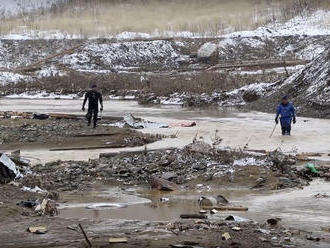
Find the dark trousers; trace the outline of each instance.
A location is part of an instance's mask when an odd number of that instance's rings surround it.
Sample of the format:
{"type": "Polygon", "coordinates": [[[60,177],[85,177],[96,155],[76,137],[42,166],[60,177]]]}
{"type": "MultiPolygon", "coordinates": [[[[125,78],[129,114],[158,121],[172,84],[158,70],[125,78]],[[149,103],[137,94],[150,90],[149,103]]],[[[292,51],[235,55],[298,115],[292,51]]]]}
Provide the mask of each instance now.
{"type": "Polygon", "coordinates": [[[291,121],[293,120],[289,119],[281,119],[281,123],[282,135],[291,135],[291,121]]]}
{"type": "Polygon", "coordinates": [[[92,117],[93,119],[93,123],[94,127],[96,127],[98,115],[98,107],[89,107],[88,110],[88,112],[86,116],[88,121],[88,125],[92,124],[91,123],[92,117]]]}

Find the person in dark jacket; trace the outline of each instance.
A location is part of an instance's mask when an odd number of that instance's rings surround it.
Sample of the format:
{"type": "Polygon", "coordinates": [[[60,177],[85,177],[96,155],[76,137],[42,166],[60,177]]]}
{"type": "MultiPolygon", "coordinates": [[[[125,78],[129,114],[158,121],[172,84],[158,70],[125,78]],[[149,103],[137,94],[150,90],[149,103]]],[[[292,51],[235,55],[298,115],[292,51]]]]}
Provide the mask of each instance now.
{"type": "Polygon", "coordinates": [[[102,95],[101,93],[97,91],[97,87],[96,85],[92,85],[90,90],[85,94],[84,102],[83,103],[82,110],[85,111],[85,105],[88,99],[88,111],[86,116],[88,121],[88,126],[90,126],[92,117],[93,117],[93,127],[96,128],[98,115],[99,106],[98,103],[100,102],[101,107],[100,110],[103,111],[103,102],[102,95]]]}
{"type": "Polygon", "coordinates": [[[292,121],[295,125],[296,121],[295,109],[292,103],[290,103],[287,96],[285,96],[284,98],[283,96],[281,103],[277,108],[277,112],[275,120],[276,124],[278,124],[278,119],[280,115],[280,120],[282,131],[282,135],[291,135],[291,125],[292,121]]]}

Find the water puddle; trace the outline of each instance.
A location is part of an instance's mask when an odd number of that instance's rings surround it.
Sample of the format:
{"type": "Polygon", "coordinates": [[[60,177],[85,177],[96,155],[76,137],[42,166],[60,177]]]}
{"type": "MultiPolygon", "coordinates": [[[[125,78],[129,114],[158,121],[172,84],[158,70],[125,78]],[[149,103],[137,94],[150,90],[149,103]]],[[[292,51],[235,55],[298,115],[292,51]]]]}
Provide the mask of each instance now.
{"type": "Polygon", "coordinates": [[[330,182],[316,181],[309,186],[301,190],[291,189],[281,191],[261,192],[252,190],[248,188],[226,188],[220,189],[207,187],[201,190],[180,191],[168,193],[144,188],[128,189],[122,189],[115,187],[92,192],[86,194],[82,197],[78,195],[65,195],[66,203],[60,204],[59,208],[61,217],[68,218],[103,220],[107,219],[122,220],[157,221],[172,221],[179,218],[181,214],[198,213],[200,209],[198,199],[202,196],[215,196],[219,194],[224,195],[232,204],[248,207],[250,211],[244,212],[226,211],[217,213],[213,218],[224,218],[229,215],[233,215],[242,220],[249,219],[264,223],[268,218],[277,217],[282,219],[281,224],[291,227],[307,231],[322,232],[321,228],[329,226],[330,220],[330,198],[317,198],[313,196],[320,193],[323,194],[330,192],[330,182]]]}

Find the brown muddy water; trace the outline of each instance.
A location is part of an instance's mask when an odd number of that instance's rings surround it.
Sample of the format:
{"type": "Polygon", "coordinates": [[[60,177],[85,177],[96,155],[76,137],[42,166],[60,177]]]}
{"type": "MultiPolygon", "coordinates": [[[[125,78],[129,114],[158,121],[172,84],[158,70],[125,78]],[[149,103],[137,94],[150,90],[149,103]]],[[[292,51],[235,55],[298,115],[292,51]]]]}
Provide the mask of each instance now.
{"type": "Polygon", "coordinates": [[[223,211],[211,216],[208,218],[223,220],[229,215],[233,215],[237,221],[245,221],[252,220],[261,223],[265,223],[268,218],[281,218],[281,224],[289,229],[299,230],[303,232],[311,232],[322,237],[323,241],[317,244],[315,247],[327,247],[330,242],[330,234],[321,229],[325,227],[329,227],[330,219],[330,209],[329,211],[330,198],[315,198],[314,195],[328,193],[330,189],[330,182],[318,181],[311,182],[311,185],[302,189],[292,189],[280,191],[256,191],[246,188],[219,188],[206,185],[196,185],[196,189],[166,193],[138,187],[124,189],[115,187],[98,189],[83,196],[69,194],[64,196],[64,200],[68,202],[59,205],[60,216],[69,219],[85,219],[97,221],[112,220],[122,221],[126,220],[133,221],[174,221],[180,218],[181,214],[197,213],[200,209],[198,202],[199,196],[215,196],[222,193],[232,204],[246,206],[250,210],[246,212],[223,211]],[[110,207],[105,207],[107,203],[110,207]]]}
{"type": "MultiPolygon", "coordinates": [[[[103,114],[107,116],[123,116],[130,113],[137,117],[141,117],[150,121],[169,124],[178,124],[189,121],[195,121],[197,126],[189,128],[178,127],[168,128],[147,128],[140,131],[155,134],[172,135],[176,135],[176,138],[167,138],[148,145],[148,149],[166,148],[175,147],[182,147],[192,142],[195,136],[209,143],[214,141],[216,133],[222,140],[220,147],[229,147],[239,149],[245,147],[252,150],[269,150],[280,149],[284,152],[291,153],[313,152],[322,154],[321,159],[330,161],[330,124],[330,120],[299,117],[297,124],[293,126],[292,136],[288,137],[282,137],[278,125],[272,138],[269,137],[274,126],[274,115],[257,112],[240,112],[234,109],[223,109],[215,108],[197,109],[183,108],[179,106],[143,106],[139,105],[134,101],[105,101],[104,106],[105,109],[103,114]]],[[[82,100],[38,100],[16,99],[6,99],[0,99],[0,110],[27,111],[44,113],[55,112],[78,114],[82,114],[81,109],[82,100]]],[[[22,150],[22,155],[28,157],[36,158],[40,159],[36,163],[53,161],[60,157],[64,160],[83,160],[94,159],[98,157],[99,153],[106,152],[112,152],[145,149],[143,147],[81,151],[65,151],[49,152],[47,148],[41,149],[28,149],[22,150]]]]}
{"type": "MultiPolygon", "coordinates": [[[[215,215],[211,218],[223,218],[231,214],[239,217],[243,220],[250,219],[263,223],[270,217],[280,217],[283,225],[306,231],[318,232],[330,242],[330,234],[322,231],[321,227],[330,227],[330,198],[314,198],[316,194],[330,194],[330,183],[318,179],[303,189],[291,189],[280,191],[264,192],[256,191],[246,188],[236,188],[218,187],[206,185],[196,185],[195,190],[184,190],[167,194],[145,188],[95,187],[94,191],[80,195],[76,193],[65,193],[62,197],[60,205],[60,216],[67,218],[89,219],[98,220],[102,219],[145,220],[151,221],[162,220],[174,220],[184,213],[195,213],[199,211],[198,200],[200,196],[222,194],[236,205],[242,205],[249,208],[249,212],[224,212],[215,215]]],[[[147,148],[181,147],[191,142],[196,135],[207,142],[211,142],[216,132],[224,141],[219,145],[225,147],[240,148],[247,144],[250,149],[260,149],[271,150],[277,148],[289,153],[304,152],[319,152],[323,154],[321,158],[323,165],[329,163],[330,143],[330,120],[317,119],[298,117],[298,123],[293,129],[293,137],[282,137],[278,128],[273,137],[269,138],[273,125],[274,116],[269,114],[250,112],[243,113],[232,109],[218,109],[214,108],[202,109],[187,109],[176,106],[157,106],[147,107],[139,106],[135,101],[106,101],[104,115],[121,116],[127,113],[153,121],[165,123],[179,123],[187,121],[196,121],[197,126],[190,128],[175,127],[167,129],[149,128],[141,131],[150,133],[177,134],[177,139],[167,139],[151,144],[147,148]]],[[[30,111],[47,113],[49,112],[80,113],[81,101],[75,100],[42,100],[0,99],[1,110],[30,111]]],[[[28,150],[22,151],[22,155],[38,157],[44,162],[60,159],[85,160],[97,157],[100,152],[119,151],[124,149],[112,149],[92,151],[58,152],[50,152],[46,149],[43,150],[28,150]]],[[[328,247],[322,245],[318,247],[328,247]]]]}

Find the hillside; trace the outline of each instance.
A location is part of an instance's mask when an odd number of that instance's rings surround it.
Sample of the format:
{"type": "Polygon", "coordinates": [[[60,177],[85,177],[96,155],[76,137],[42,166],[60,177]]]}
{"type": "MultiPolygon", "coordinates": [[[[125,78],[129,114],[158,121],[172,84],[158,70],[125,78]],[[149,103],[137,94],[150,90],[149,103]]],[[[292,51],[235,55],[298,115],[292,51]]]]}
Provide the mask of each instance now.
{"type": "Polygon", "coordinates": [[[280,96],[288,95],[297,107],[297,111],[300,115],[324,118],[330,118],[330,46],[326,50],[300,71],[290,77],[278,88],[266,97],[256,103],[253,104],[253,107],[259,110],[263,110],[274,111],[276,102],[282,97],[280,96]]]}

